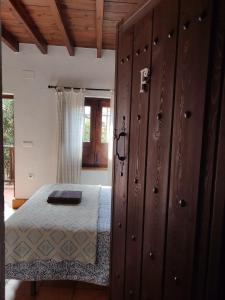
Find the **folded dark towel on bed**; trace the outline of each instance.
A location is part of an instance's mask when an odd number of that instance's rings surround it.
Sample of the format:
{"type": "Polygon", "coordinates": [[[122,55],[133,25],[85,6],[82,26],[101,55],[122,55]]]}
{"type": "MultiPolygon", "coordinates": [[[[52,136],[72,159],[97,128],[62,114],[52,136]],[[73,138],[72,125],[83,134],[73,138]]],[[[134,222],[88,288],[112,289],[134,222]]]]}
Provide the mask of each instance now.
{"type": "Polygon", "coordinates": [[[79,204],[81,201],[82,196],[82,192],[80,191],[53,191],[49,196],[47,202],[53,204],[79,204]]]}

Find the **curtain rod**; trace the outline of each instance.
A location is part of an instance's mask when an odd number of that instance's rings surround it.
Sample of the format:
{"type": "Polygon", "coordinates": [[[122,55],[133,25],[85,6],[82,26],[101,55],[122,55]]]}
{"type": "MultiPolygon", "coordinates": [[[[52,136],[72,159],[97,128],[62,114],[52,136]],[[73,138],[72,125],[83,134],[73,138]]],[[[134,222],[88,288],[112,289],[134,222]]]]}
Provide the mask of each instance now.
{"type": "MultiPolygon", "coordinates": [[[[89,88],[84,88],[85,90],[92,91],[111,91],[111,89],[103,89],[89,88]]],[[[64,87],[63,88],[67,89],[71,89],[78,90],[83,88],[73,87],[64,87]]],[[[48,88],[51,89],[55,89],[59,87],[59,86],[48,85],[48,88]]]]}

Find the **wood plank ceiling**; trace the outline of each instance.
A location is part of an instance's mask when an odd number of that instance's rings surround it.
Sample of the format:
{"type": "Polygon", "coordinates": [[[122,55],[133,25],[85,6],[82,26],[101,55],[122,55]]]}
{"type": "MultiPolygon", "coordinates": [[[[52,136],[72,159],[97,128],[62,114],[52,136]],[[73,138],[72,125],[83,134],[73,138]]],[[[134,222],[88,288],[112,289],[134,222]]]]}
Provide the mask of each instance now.
{"type": "Polygon", "coordinates": [[[36,44],[43,54],[47,54],[47,45],[55,45],[67,47],[69,55],[75,55],[74,47],[78,47],[97,48],[97,57],[101,57],[102,49],[115,49],[116,43],[116,25],[124,16],[134,9],[139,0],[1,0],[2,41],[6,43],[13,51],[19,51],[19,43],[23,43],[36,44]]]}

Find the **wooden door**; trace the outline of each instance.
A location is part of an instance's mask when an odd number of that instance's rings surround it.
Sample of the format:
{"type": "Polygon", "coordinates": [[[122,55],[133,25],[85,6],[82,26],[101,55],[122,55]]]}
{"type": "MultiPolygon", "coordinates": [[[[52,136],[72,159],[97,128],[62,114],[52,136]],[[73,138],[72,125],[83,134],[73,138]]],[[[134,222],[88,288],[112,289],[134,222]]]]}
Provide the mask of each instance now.
{"type": "MultiPolygon", "coordinates": [[[[224,152],[224,117],[225,113],[224,92],[222,97],[222,82],[224,78],[225,20],[224,0],[178,0],[148,1],[142,3],[142,9],[127,17],[120,25],[120,38],[126,34],[128,29],[134,32],[132,45],[128,46],[133,52],[133,61],[129,67],[131,73],[124,86],[120,68],[117,69],[117,89],[118,93],[117,106],[120,106],[121,92],[126,90],[126,108],[130,110],[129,145],[125,147],[126,161],[124,171],[120,175],[119,160],[115,164],[114,191],[112,269],[112,300],[140,300],[200,300],[223,299],[224,295],[223,281],[225,260],[223,254],[225,246],[224,232],[225,228],[224,184],[225,166],[223,162],[224,152]],[[146,67],[150,67],[151,75],[146,89],[140,91],[140,72],[146,67]]],[[[119,57],[117,61],[123,66],[125,61],[119,57]]],[[[119,123],[116,118],[117,129],[119,123]]]]}
{"type": "Polygon", "coordinates": [[[134,31],[133,68],[132,88],[131,119],[130,134],[130,161],[129,168],[128,191],[127,225],[126,246],[126,272],[125,295],[124,299],[140,299],[140,281],[141,271],[142,249],[143,225],[144,203],[145,172],[146,170],[147,137],[148,125],[149,95],[150,89],[148,86],[145,91],[140,92],[141,72],[146,67],[151,70],[151,58],[152,36],[152,12],[134,26],[134,31]]]}
{"type": "Polygon", "coordinates": [[[225,299],[221,297],[224,296],[224,272],[225,274],[224,265],[224,259],[225,227],[225,186],[224,182],[225,176],[225,160],[224,162],[225,154],[225,78],[224,80],[222,90],[222,96],[220,117],[219,126],[218,147],[216,157],[217,158],[215,174],[215,180],[213,198],[214,199],[213,204],[211,208],[212,212],[212,217],[210,237],[209,257],[208,264],[207,284],[207,288],[206,292],[205,299],[209,300],[214,299],[225,299]]]}
{"type": "MultiPolygon", "coordinates": [[[[210,179],[213,173],[214,176],[210,195],[209,208],[206,212],[204,220],[209,221],[206,227],[209,231],[209,247],[207,264],[204,270],[207,269],[207,275],[204,276],[206,288],[205,292],[202,296],[207,300],[216,299],[221,300],[225,299],[225,287],[224,283],[225,273],[225,217],[225,187],[224,183],[225,173],[225,163],[224,159],[225,155],[225,2],[222,0],[217,0],[214,10],[217,17],[214,21],[213,36],[212,59],[210,87],[210,104],[208,113],[210,116],[211,130],[208,134],[208,145],[212,140],[212,136],[215,140],[214,147],[214,160],[211,156],[210,166],[213,164],[213,170],[210,169],[210,179]]],[[[207,179],[207,171],[205,175],[207,179]]]]}
{"type": "Polygon", "coordinates": [[[202,161],[200,183],[199,193],[198,214],[198,218],[196,234],[195,260],[194,264],[193,295],[193,299],[202,299],[206,300],[211,299],[212,291],[214,289],[218,290],[216,285],[214,284],[216,280],[215,271],[213,275],[214,280],[206,281],[208,266],[208,255],[210,240],[210,231],[214,200],[213,193],[215,183],[216,155],[220,118],[220,108],[222,89],[224,74],[224,67],[223,63],[225,54],[225,0],[213,1],[214,7],[214,17],[212,25],[211,48],[211,53],[209,63],[209,72],[207,90],[208,90],[206,102],[205,119],[202,152],[202,161]],[[208,284],[210,288],[205,289],[208,284]]]}
{"type": "Polygon", "coordinates": [[[194,258],[195,242],[199,188],[200,168],[201,162],[203,129],[205,105],[207,85],[207,76],[209,55],[211,18],[212,12],[211,6],[212,2],[207,0],[181,0],[181,8],[179,30],[179,44],[176,83],[176,88],[174,118],[173,130],[172,151],[169,204],[167,237],[166,254],[165,284],[164,299],[169,300],[181,300],[191,299],[194,258]]]}
{"type": "Polygon", "coordinates": [[[142,299],[149,300],[147,299],[156,300],[161,299],[162,294],[164,258],[164,254],[166,235],[166,225],[168,185],[168,180],[170,161],[172,117],[173,117],[174,87],[177,40],[178,0],[165,0],[155,8],[153,20],[153,37],[152,60],[152,68],[153,72],[151,80],[150,106],[149,113],[148,147],[147,160],[146,189],[144,219],[143,261],[142,264],[142,299]]]}
{"type": "Polygon", "coordinates": [[[125,249],[126,234],[127,197],[128,168],[129,160],[129,140],[130,134],[129,130],[130,124],[131,83],[132,69],[133,30],[124,33],[120,31],[118,37],[117,63],[116,70],[117,80],[115,108],[115,129],[114,150],[121,156],[125,156],[125,160],[120,160],[116,154],[114,154],[114,169],[112,215],[112,236],[111,283],[111,295],[112,299],[123,300],[124,292],[125,268],[126,247],[125,249]],[[119,138],[120,133],[124,132],[127,136],[119,138]]]}

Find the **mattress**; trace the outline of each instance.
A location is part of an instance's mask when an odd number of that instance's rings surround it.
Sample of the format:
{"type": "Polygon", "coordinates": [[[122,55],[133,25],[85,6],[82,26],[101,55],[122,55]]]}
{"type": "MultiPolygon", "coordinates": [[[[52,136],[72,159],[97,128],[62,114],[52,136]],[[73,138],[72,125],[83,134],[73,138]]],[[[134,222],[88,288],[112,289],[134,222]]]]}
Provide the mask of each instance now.
{"type": "Polygon", "coordinates": [[[111,201],[111,187],[102,187],[100,192],[97,227],[97,241],[96,264],[85,264],[79,261],[74,261],[64,260],[58,261],[53,259],[43,260],[35,260],[28,262],[18,262],[7,264],[5,270],[7,279],[13,279],[33,281],[34,280],[38,281],[43,280],[73,280],[80,281],[102,285],[109,285],[110,246],[111,201]]]}
{"type": "Polygon", "coordinates": [[[90,263],[95,264],[96,258],[97,232],[97,222],[98,218],[99,202],[101,186],[95,185],[63,184],[51,184],[42,186],[17,212],[6,221],[6,230],[5,245],[6,253],[5,260],[6,264],[18,262],[29,262],[35,259],[40,260],[46,260],[53,259],[56,261],[68,260],[72,261],[77,260],[83,263],[90,263]],[[48,204],[48,197],[52,192],[57,190],[62,191],[82,191],[82,202],[78,205],[68,205],[62,204],[60,205],[48,204]]]}

